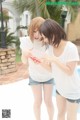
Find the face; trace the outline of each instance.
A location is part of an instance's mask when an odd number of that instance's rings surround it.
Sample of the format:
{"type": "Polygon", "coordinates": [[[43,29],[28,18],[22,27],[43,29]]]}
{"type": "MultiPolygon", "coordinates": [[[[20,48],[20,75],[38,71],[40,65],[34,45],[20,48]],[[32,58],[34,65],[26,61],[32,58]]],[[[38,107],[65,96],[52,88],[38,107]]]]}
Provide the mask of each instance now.
{"type": "Polygon", "coordinates": [[[33,31],[33,35],[35,40],[40,40],[40,36],[41,37],[38,30],[37,29],[33,31]]]}
{"type": "Polygon", "coordinates": [[[48,40],[49,39],[42,34],[41,37],[42,41],[47,44],[49,43],[48,40]]]}

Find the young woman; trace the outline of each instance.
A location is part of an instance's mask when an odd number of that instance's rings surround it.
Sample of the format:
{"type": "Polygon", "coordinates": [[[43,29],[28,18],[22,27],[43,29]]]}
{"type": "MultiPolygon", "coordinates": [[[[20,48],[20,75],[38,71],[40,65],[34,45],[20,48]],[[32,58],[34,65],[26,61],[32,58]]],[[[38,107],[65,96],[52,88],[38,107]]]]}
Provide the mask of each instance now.
{"type": "Polygon", "coordinates": [[[42,91],[43,89],[44,101],[46,105],[49,117],[49,120],[53,120],[53,105],[52,98],[53,84],[54,82],[51,71],[51,67],[50,64],[42,63],[41,63],[40,59],[45,53],[47,48],[43,44],[40,37],[39,32],[40,31],[38,31],[41,24],[45,21],[44,19],[40,17],[35,17],[37,18],[33,18],[30,24],[29,29],[29,37],[27,37],[28,39],[26,41],[27,46],[26,46],[24,50],[22,50],[22,59],[23,63],[26,63],[27,59],[28,61],[29,77],[29,85],[31,86],[34,97],[34,112],[36,120],[41,120],[41,111],[42,95],[42,91]],[[36,64],[36,62],[38,63],[40,64],[36,64]]]}
{"type": "Polygon", "coordinates": [[[79,57],[77,47],[71,42],[67,40],[66,35],[66,34],[61,26],[53,20],[49,19],[47,19],[41,26],[39,30],[40,33],[44,42],[48,44],[50,44],[50,46],[52,46],[51,50],[49,50],[47,51],[49,55],[46,55],[42,58],[43,60],[44,61],[52,64],[52,69],[53,75],[55,82],[56,86],[56,90],[57,96],[56,95],[58,111],[58,116],[57,120],[65,120],[65,114],[67,110],[67,120],[77,120],[77,112],[80,101],[80,78],[77,72],[77,62],[79,61],[79,57]]]}

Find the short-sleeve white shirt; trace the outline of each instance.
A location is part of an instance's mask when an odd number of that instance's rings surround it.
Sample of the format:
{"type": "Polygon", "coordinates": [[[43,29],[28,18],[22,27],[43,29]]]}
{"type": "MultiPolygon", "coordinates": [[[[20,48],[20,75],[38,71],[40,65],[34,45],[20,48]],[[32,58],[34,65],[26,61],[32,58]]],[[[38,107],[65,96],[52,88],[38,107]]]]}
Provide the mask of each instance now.
{"type": "MultiPolygon", "coordinates": [[[[80,77],[78,73],[77,66],[76,67],[73,74],[72,75],[68,75],[63,71],[55,64],[53,62],[52,66],[52,70],[54,79],[56,84],[56,88],[61,95],[66,98],[72,99],[76,99],[80,98],[80,77]]],[[[74,61],[79,61],[79,57],[77,48],[72,42],[68,41],[66,46],[63,52],[58,58],[62,63],[63,61],[63,64],[66,64],[67,62],[74,61]]],[[[51,52],[49,52],[53,55],[54,55],[53,48],[51,48],[51,52]]]]}
{"type": "MultiPolygon", "coordinates": [[[[39,64],[35,64],[31,59],[28,59],[29,65],[29,69],[28,67],[29,71],[29,76],[34,80],[40,82],[44,82],[49,80],[53,78],[52,73],[47,70],[39,64]]],[[[25,37],[25,38],[20,39],[20,44],[21,42],[20,47],[22,51],[23,51],[27,49],[32,49],[32,52],[34,56],[40,58],[45,54],[46,50],[46,46],[42,46],[42,43],[41,42],[36,40],[32,43],[32,42],[29,37],[25,37]]]]}

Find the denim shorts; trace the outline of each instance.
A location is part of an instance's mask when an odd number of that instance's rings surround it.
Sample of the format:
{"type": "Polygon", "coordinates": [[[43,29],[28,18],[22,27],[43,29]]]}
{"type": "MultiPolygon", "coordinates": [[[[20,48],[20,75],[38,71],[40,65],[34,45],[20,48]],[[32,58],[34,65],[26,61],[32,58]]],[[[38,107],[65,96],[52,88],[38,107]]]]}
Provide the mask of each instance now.
{"type": "Polygon", "coordinates": [[[46,84],[53,84],[54,86],[54,79],[52,78],[49,80],[44,82],[40,82],[33,80],[30,76],[29,79],[29,85],[33,85],[46,84]]]}
{"type": "MultiPolygon", "coordinates": [[[[67,101],[73,103],[78,103],[79,105],[80,101],[80,97],[79,99],[70,99],[66,98],[67,101]]],[[[61,94],[56,90],[56,92],[59,96],[61,94]]]]}

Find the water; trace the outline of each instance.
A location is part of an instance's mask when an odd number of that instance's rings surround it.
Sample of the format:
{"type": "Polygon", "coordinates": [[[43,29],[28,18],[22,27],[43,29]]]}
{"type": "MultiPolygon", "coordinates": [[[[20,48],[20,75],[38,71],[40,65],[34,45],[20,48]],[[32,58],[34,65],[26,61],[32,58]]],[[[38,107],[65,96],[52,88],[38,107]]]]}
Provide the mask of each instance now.
{"type": "MultiPolygon", "coordinates": [[[[79,77],[80,75],[80,66],[78,66],[77,71],[78,69],[79,77]]],[[[79,106],[78,113],[80,113],[80,104],[79,106]]]]}
{"type": "Polygon", "coordinates": [[[78,65],[77,70],[80,76],[80,65],[79,67],[78,65]]]}

